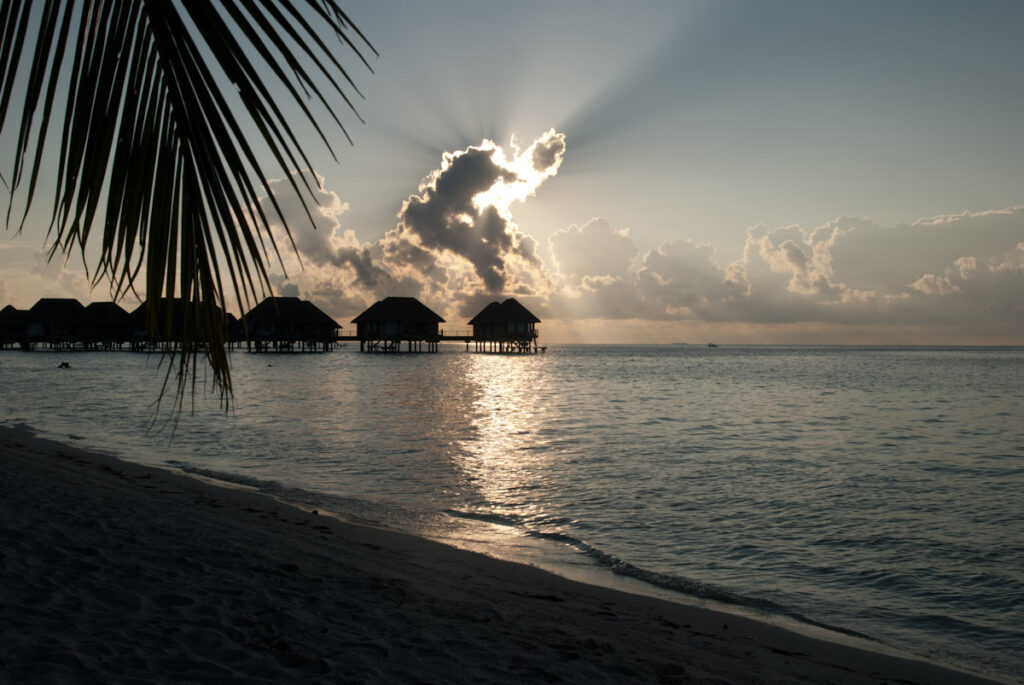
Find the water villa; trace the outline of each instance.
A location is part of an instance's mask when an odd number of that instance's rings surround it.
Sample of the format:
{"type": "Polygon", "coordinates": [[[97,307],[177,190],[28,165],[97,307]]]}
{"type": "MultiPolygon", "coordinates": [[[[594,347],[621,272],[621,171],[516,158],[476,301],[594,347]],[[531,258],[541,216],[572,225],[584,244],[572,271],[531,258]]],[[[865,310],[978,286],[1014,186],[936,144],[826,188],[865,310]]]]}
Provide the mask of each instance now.
{"type": "Polygon", "coordinates": [[[295,297],[267,297],[243,316],[241,322],[248,350],[257,352],[330,351],[337,343],[341,326],[314,304],[295,297]]]}
{"type": "Polygon", "coordinates": [[[22,310],[17,309],[11,305],[7,305],[2,309],[0,309],[0,349],[5,349],[17,347],[21,347],[24,338],[25,320],[27,312],[22,310]]]}
{"type": "Polygon", "coordinates": [[[407,351],[427,352],[436,352],[438,343],[442,337],[437,324],[444,323],[444,319],[413,297],[388,297],[371,306],[352,321],[357,327],[356,339],[360,341],[360,351],[369,352],[400,352],[403,341],[407,346],[407,351]]]}
{"type": "MultiPolygon", "coordinates": [[[[196,319],[182,298],[160,298],[163,313],[157,320],[157,329],[152,336],[149,332],[147,326],[149,311],[148,301],[142,303],[129,314],[129,325],[131,350],[144,351],[174,349],[180,347],[182,339],[182,331],[187,328],[195,328],[203,326],[205,322],[196,319]]],[[[237,340],[238,327],[236,318],[217,308],[218,316],[224,327],[225,341],[237,340]]]]}
{"type": "Polygon", "coordinates": [[[24,328],[24,339],[31,345],[42,343],[57,349],[72,348],[80,338],[84,321],[84,307],[77,300],[70,298],[42,298],[26,312],[24,328]]]}
{"type": "Polygon", "coordinates": [[[507,353],[535,353],[541,350],[538,346],[536,324],[541,321],[513,297],[501,302],[491,302],[469,322],[473,329],[472,340],[476,351],[507,353]]]}
{"type": "Polygon", "coordinates": [[[85,350],[107,350],[118,349],[130,339],[130,314],[115,302],[93,302],[84,308],[84,319],[80,335],[80,342],[85,350]]]}

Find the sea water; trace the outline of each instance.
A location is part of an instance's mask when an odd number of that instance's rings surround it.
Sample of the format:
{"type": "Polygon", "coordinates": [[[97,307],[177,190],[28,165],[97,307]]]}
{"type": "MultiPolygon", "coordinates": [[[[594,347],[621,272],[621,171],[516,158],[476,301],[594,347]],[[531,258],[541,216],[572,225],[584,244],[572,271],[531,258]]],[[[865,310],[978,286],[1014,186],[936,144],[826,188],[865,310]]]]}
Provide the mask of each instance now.
{"type": "Polygon", "coordinates": [[[361,354],[351,347],[322,355],[230,355],[236,397],[229,413],[200,389],[194,409],[182,414],[175,430],[153,423],[153,406],[166,370],[158,354],[0,352],[0,422],[29,424],[49,437],[247,485],[314,507],[608,584],[618,578],[685,599],[704,600],[861,636],[920,655],[1015,681],[1024,675],[1024,348],[550,346],[546,354],[519,356],[468,353],[458,344],[434,354],[361,354]]]}

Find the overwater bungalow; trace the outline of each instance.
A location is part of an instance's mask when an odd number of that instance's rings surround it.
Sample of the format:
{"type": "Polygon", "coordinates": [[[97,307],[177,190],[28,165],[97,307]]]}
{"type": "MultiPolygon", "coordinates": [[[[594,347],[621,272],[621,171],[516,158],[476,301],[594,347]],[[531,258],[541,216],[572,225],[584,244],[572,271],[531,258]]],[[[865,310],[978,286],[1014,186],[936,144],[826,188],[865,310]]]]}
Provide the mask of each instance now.
{"type": "Polygon", "coordinates": [[[131,335],[130,314],[115,302],[93,302],[85,307],[80,340],[84,349],[93,350],[101,349],[105,350],[120,349],[122,345],[130,341],[131,335]]]}
{"type": "MultiPolygon", "coordinates": [[[[191,318],[191,312],[185,307],[183,298],[161,298],[164,308],[157,322],[157,331],[151,335],[147,326],[148,302],[144,302],[129,314],[131,348],[136,351],[179,347],[182,340],[182,333],[186,325],[195,326],[204,324],[191,318]]],[[[219,324],[224,327],[225,341],[230,341],[229,318],[223,311],[217,308],[219,324]]]]}
{"type": "Polygon", "coordinates": [[[7,305],[2,309],[0,309],[0,349],[4,349],[21,346],[25,338],[25,322],[27,311],[17,309],[11,305],[7,305]]]}
{"type": "Polygon", "coordinates": [[[440,336],[438,325],[445,320],[413,297],[388,297],[371,306],[352,321],[357,327],[357,334],[360,344],[360,351],[401,352],[402,342],[406,343],[408,351],[423,351],[436,352],[440,336]]]}
{"type": "Polygon", "coordinates": [[[80,342],[84,320],[84,307],[78,300],[71,298],[41,298],[25,315],[25,345],[29,350],[41,344],[52,349],[71,349],[80,342]]]}
{"type": "Polygon", "coordinates": [[[258,352],[273,351],[285,352],[296,351],[330,351],[337,342],[341,326],[329,316],[312,303],[295,297],[267,297],[242,317],[242,325],[249,350],[258,352]]]}
{"type": "Polygon", "coordinates": [[[537,340],[538,334],[535,325],[541,321],[514,298],[510,298],[500,303],[494,302],[489,304],[468,323],[474,329],[472,338],[476,351],[529,353],[539,351],[537,340]]]}

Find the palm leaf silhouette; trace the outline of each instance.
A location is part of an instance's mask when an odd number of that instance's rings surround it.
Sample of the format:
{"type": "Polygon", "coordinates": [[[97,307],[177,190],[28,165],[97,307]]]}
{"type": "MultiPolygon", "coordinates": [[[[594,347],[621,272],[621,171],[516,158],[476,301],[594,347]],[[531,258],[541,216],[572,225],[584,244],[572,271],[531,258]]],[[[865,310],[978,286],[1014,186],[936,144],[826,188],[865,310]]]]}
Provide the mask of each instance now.
{"type": "Polygon", "coordinates": [[[136,291],[144,273],[148,331],[153,339],[171,328],[171,297],[184,300],[180,350],[172,350],[167,379],[177,376],[177,407],[193,383],[200,353],[210,361],[214,387],[227,405],[231,395],[231,379],[225,347],[225,297],[230,291],[243,307],[271,289],[266,265],[280,255],[269,225],[276,218],[292,233],[269,187],[262,160],[252,144],[258,140],[304,202],[309,220],[315,199],[307,175],[289,172],[312,167],[285,106],[295,106],[333,156],[332,139],[313,110],[321,111],[352,142],[335,110],[340,103],[358,118],[349,93],[362,97],[334,50],[345,53],[372,72],[364,54],[377,52],[334,0],[244,0],[222,2],[151,0],[10,0],[0,6],[0,133],[17,132],[15,153],[3,180],[11,192],[6,221],[21,231],[40,186],[41,171],[46,163],[57,166],[49,233],[50,259],[79,252],[89,269],[86,248],[100,247],[90,269],[93,285],[108,281],[114,300],[136,291]],[[272,216],[262,211],[259,196],[269,196],[272,216]]]}

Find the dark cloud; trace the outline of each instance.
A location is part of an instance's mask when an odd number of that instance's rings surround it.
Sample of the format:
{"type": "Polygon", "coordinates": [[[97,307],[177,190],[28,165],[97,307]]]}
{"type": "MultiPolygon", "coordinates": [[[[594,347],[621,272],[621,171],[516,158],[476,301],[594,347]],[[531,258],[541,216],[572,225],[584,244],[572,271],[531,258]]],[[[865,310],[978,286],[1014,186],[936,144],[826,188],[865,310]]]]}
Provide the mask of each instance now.
{"type": "Polygon", "coordinates": [[[366,307],[366,302],[361,296],[350,291],[342,285],[331,279],[327,279],[316,283],[313,287],[305,296],[324,311],[335,317],[339,324],[344,328],[351,327],[348,321],[366,307]]]}
{"type": "Polygon", "coordinates": [[[523,181],[514,171],[498,163],[495,158],[496,147],[486,143],[479,147],[472,147],[464,152],[446,155],[442,169],[435,172],[421,185],[421,194],[410,196],[399,213],[400,233],[394,237],[418,244],[428,251],[447,252],[465,259],[471,264],[488,292],[496,293],[503,290],[507,281],[505,262],[509,256],[516,255],[530,262],[537,260],[531,249],[532,243],[524,245],[522,236],[514,225],[495,206],[477,207],[473,198],[500,183],[511,184],[523,181]]]}
{"type": "Polygon", "coordinates": [[[558,166],[566,149],[565,137],[551,131],[534,143],[531,158],[533,169],[538,172],[544,172],[558,166]]]}
{"type": "Polygon", "coordinates": [[[299,297],[300,295],[299,287],[295,284],[290,282],[284,282],[276,289],[279,297],[299,297]]]}
{"type": "Polygon", "coordinates": [[[365,247],[338,247],[334,254],[334,263],[339,266],[346,265],[351,266],[355,272],[355,284],[371,290],[378,288],[392,279],[390,273],[379,265],[374,259],[371,248],[365,247]]]}
{"type": "Polygon", "coordinates": [[[402,235],[400,230],[395,229],[387,234],[386,238],[375,245],[375,252],[380,251],[379,259],[397,269],[408,270],[418,275],[422,281],[442,285],[448,281],[447,271],[438,265],[436,254],[412,242],[402,235]]]}

